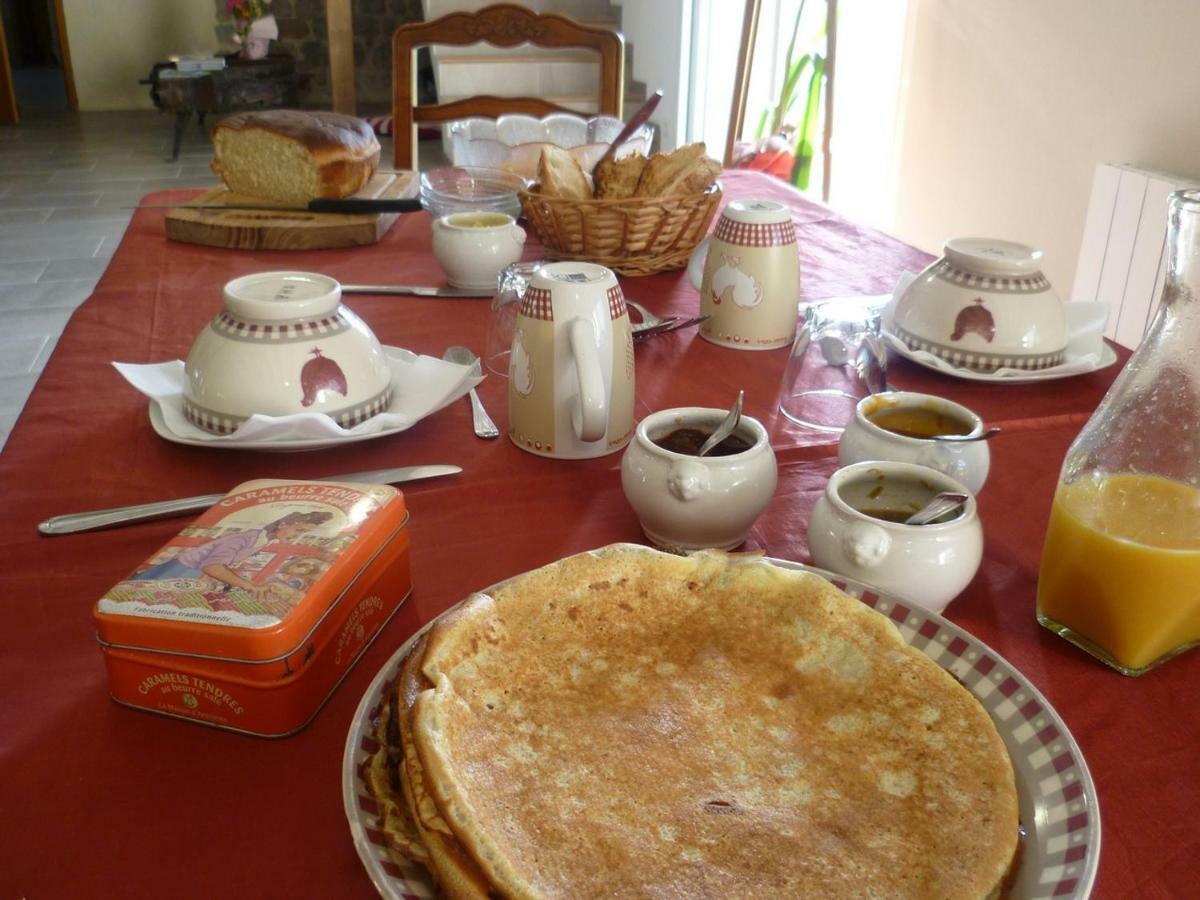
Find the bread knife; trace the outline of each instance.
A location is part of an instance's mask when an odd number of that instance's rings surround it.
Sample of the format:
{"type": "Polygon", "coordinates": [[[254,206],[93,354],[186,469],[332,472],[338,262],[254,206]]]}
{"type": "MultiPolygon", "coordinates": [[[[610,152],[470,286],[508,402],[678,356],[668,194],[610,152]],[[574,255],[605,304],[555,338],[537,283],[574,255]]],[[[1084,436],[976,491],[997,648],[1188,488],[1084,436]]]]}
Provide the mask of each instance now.
{"type": "Polygon", "coordinates": [[[663,97],[663,92],[661,89],[654,92],[637,111],[610,145],[596,165],[596,167],[615,155],[618,150],[631,138],[633,134],[647,122],[663,97]]]}
{"type": "Polygon", "coordinates": [[[301,213],[340,214],[368,214],[417,212],[423,209],[420,200],[415,198],[347,198],[343,199],[317,198],[302,207],[293,207],[263,204],[201,204],[191,203],[169,204],[151,204],[127,207],[131,209],[163,209],[232,210],[301,213]]]}
{"type": "MultiPolygon", "coordinates": [[[[133,522],[170,517],[193,511],[207,509],[222,499],[226,494],[213,494],[56,516],[39,523],[38,530],[44,535],[59,535],[99,529],[133,522]]],[[[359,472],[310,479],[316,481],[379,484],[393,484],[462,472],[461,467],[453,465],[421,465],[359,472]]]]}

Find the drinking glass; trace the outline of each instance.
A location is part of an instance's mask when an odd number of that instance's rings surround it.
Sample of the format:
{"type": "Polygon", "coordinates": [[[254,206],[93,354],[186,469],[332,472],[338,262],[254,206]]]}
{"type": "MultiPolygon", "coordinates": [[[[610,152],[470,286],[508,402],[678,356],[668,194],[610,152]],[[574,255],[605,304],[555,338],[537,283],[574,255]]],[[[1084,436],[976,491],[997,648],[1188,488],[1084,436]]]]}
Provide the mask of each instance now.
{"type": "Polygon", "coordinates": [[[497,287],[492,299],[485,344],[484,362],[488,370],[507,379],[516,318],[530,277],[545,261],[516,262],[504,268],[497,277],[497,287]]]}
{"type": "Polygon", "coordinates": [[[794,341],[781,384],[779,404],[781,412],[793,423],[820,431],[841,432],[853,417],[857,402],[870,394],[886,389],[886,349],[880,336],[881,308],[878,304],[866,304],[849,301],[829,301],[810,305],[794,341]]]}

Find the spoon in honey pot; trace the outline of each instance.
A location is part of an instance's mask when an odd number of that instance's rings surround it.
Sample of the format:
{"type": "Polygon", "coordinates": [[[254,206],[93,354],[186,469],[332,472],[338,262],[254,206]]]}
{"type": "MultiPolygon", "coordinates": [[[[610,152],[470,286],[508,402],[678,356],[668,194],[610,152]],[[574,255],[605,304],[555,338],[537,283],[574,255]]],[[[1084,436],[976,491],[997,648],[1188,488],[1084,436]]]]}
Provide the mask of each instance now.
{"type": "Polygon", "coordinates": [[[925,525],[962,507],[968,501],[968,495],[961,492],[946,491],[936,495],[921,509],[904,520],[903,525],[925,525]]]}
{"type": "Polygon", "coordinates": [[[736,400],[724,419],[700,447],[697,456],[703,457],[717,446],[735,430],[740,420],[743,406],[744,392],[740,390],[736,400]]]}
{"type": "Polygon", "coordinates": [[[997,426],[989,428],[977,435],[935,435],[932,439],[937,441],[950,442],[969,442],[987,440],[1001,432],[1003,429],[997,426]]]}

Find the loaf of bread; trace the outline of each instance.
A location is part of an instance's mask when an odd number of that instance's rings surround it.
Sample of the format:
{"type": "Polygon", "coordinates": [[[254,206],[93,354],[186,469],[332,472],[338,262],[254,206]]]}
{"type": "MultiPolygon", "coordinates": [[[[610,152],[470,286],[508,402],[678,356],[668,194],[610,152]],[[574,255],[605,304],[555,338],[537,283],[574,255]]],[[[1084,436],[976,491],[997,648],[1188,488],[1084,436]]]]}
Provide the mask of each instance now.
{"type": "Polygon", "coordinates": [[[269,110],[231,115],[217,124],[211,132],[215,155],[211,168],[234,193],[301,207],[316,198],[341,198],[353,195],[363,188],[374,174],[380,157],[380,146],[372,128],[361,119],[331,112],[286,110],[269,110]]]}

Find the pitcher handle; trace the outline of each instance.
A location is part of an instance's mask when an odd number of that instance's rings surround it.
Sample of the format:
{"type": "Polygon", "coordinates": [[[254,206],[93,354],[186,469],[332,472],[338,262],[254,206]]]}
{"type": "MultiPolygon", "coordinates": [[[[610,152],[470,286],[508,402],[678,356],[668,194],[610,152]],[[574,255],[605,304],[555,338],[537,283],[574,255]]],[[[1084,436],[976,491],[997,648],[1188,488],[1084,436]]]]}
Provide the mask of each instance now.
{"type": "Polygon", "coordinates": [[[568,326],[568,339],[578,376],[580,390],[579,399],[572,413],[572,423],[579,440],[589,442],[601,440],[607,432],[608,414],[608,404],[594,329],[587,319],[580,317],[572,320],[568,326]]]}
{"type": "Polygon", "coordinates": [[[687,270],[689,279],[692,285],[698,292],[701,288],[705,263],[707,255],[707,250],[711,240],[711,235],[704,238],[695,248],[689,258],[687,270]]]}

